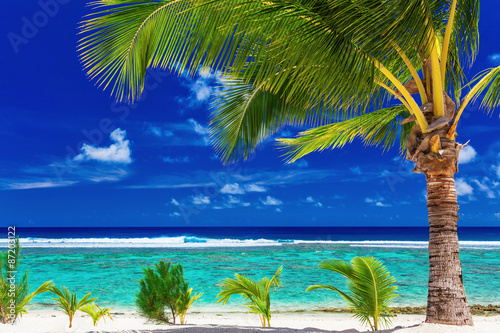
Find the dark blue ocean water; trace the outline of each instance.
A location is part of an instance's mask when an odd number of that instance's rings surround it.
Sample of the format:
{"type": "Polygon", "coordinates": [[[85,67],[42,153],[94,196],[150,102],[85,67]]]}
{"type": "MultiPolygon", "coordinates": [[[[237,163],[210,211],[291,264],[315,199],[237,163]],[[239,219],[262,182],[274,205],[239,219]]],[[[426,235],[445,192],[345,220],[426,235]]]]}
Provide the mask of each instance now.
{"type": "MultiPolygon", "coordinates": [[[[227,238],[236,239],[260,239],[283,240],[331,240],[338,241],[342,240],[351,241],[374,240],[421,241],[428,241],[428,227],[270,227],[266,228],[260,227],[198,227],[194,228],[186,227],[158,227],[96,228],[26,228],[18,227],[17,234],[23,238],[29,237],[46,238],[132,238],[173,237],[186,236],[221,239],[227,238]]],[[[475,241],[500,241],[500,227],[463,227],[458,229],[460,240],[475,241]]]]}

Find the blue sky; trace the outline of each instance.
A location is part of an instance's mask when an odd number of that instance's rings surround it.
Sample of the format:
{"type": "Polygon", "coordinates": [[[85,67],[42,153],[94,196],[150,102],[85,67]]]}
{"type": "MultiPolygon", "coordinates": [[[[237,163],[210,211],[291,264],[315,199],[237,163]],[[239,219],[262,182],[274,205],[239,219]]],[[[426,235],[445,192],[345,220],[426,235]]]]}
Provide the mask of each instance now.
{"type": "MultiPolygon", "coordinates": [[[[413,166],[399,157],[396,147],[384,153],[381,148],[365,147],[358,141],[341,149],[312,154],[292,165],[285,165],[271,138],[262,144],[249,161],[224,167],[216,158],[208,140],[209,100],[217,79],[209,74],[189,79],[158,71],[151,71],[148,76],[145,96],[134,105],[116,104],[106,91],[96,88],[84,75],[76,53],[78,21],[89,11],[82,1],[8,1],[3,2],[0,96],[0,197],[1,225],[36,226],[390,226],[427,226],[424,176],[409,173],[413,166]]],[[[500,129],[499,110],[490,116],[472,106],[466,110],[459,130],[459,142],[471,141],[463,155],[457,180],[460,208],[460,226],[498,226],[500,221],[500,129]]],[[[500,7],[496,0],[482,1],[480,28],[480,52],[469,77],[483,69],[500,65],[500,28],[497,17],[500,7]]],[[[285,128],[279,133],[284,136],[295,134],[297,129],[285,128]]]]}

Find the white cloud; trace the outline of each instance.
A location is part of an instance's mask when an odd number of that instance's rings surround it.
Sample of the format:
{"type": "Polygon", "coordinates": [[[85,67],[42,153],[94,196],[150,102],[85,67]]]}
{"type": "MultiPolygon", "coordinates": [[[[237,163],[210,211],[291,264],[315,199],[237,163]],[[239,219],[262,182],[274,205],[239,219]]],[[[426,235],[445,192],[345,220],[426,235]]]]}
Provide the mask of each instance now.
{"type": "Polygon", "coordinates": [[[249,192],[266,192],[267,190],[266,188],[260,185],[256,184],[248,184],[244,186],[245,190],[249,192]]]}
{"type": "Polygon", "coordinates": [[[212,88],[210,87],[203,81],[197,80],[199,81],[196,81],[192,88],[192,89],[195,94],[197,100],[199,101],[203,101],[207,100],[210,96],[212,92],[212,88]]]}
{"type": "Polygon", "coordinates": [[[204,144],[207,145],[211,144],[210,143],[209,136],[209,128],[202,125],[195,120],[191,118],[187,121],[191,124],[193,131],[201,136],[202,136],[204,144]]]}
{"type": "Polygon", "coordinates": [[[162,127],[149,123],[145,123],[146,128],[147,126],[146,133],[159,137],[170,137],[174,135],[174,134],[172,131],[164,129],[162,127]]]}
{"type": "Polygon", "coordinates": [[[180,213],[176,212],[172,213],[168,216],[173,217],[180,217],[181,216],[180,213]]]}
{"type": "Polygon", "coordinates": [[[172,198],[171,203],[172,204],[175,206],[179,206],[181,204],[174,198],[172,198]]]}
{"type": "Polygon", "coordinates": [[[163,162],[168,163],[176,164],[179,163],[189,163],[190,161],[190,160],[188,156],[183,156],[179,157],[162,157],[163,162]]]}
{"type": "Polygon", "coordinates": [[[210,204],[210,198],[204,195],[200,194],[201,195],[193,196],[192,201],[194,205],[201,205],[210,204]]]}
{"type": "Polygon", "coordinates": [[[377,207],[391,207],[392,205],[384,203],[385,199],[383,197],[379,196],[378,197],[374,199],[369,197],[365,198],[365,202],[377,207]]]}
{"type": "Polygon", "coordinates": [[[499,213],[496,213],[493,215],[499,219],[500,219],[500,211],[499,213]]]}
{"type": "Polygon", "coordinates": [[[362,173],[362,172],[359,166],[355,166],[357,167],[350,168],[350,170],[353,174],[357,175],[361,175],[362,173]]]}
{"type": "Polygon", "coordinates": [[[307,161],[303,159],[302,159],[298,160],[299,161],[293,163],[292,165],[298,168],[307,168],[309,165],[307,161]]]}
{"type": "Polygon", "coordinates": [[[281,205],[284,203],[281,200],[274,198],[270,196],[268,196],[267,195],[266,200],[261,200],[262,204],[270,206],[274,206],[281,205]]]}
{"type": "Polygon", "coordinates": [[[95,170],[90,170],[86,172],[81,172],[81,176],[85,176],[86,180],[98,183],[101,182],[113,182],[118,181],[124,178],[129,174],[125,169],[117,168],[119,169],[95,170]]]}
{"type": "Polygon", "coordinates": [[[129,145],[129,140],[125,140],[126,135],[126,131],[118,128],[110,134],[110,138],[114,143],[107,147],[97,147],[84,143],[81,149],[83,152],[73,158],[76,161],[93,160],[102,162],[115,163],[121,163],[128,164],[132,162],[131,157],[131,151],[129,145]]]}
{"type": "Polygon", "coordinates": [[[459,196],[472,195],[473,191],[473,188],[462,178],[460,178],[456,180],[455,185],[457,196],[459,196]]]}
{"type": "Polygon", "coordinates": [[[289,130],[283,130],[279,131],[277,135],[282,138],[288,138],[293,136],[293,133],[289,130]]]}
{"type": "Polygon", "coordinates": [[[209,99],[210,95],[216,91],[216,88],[211,85],[221,77],[217,74],[212,74],[208,71],[201,71],[198,79],[191,84],[190,89],[198,102],[203,102],[209,99]]]}
{"type": "Polygon", "coordinates": [[[245,192],[239,185],[238,183],[233,183],[235,184],[226,184],[221,188],[220,192],[226,194],[244,194],[245,192]]]}
{"type": "Polygon", "coordinates": [[[488,60],[493,64],[496,65],[500,65],[500,54],[498,53],[494,53],[496,54],[492,54],[488,56],[488,60]]]}
{"type": "Polygon", "coordinates": [[[251,205],[252,204],[248,202],[244,202],[243,204],[242,202],[242,206],[247,207],[251,205]]]}
{"type": "Polygon", "coordinates": [[[314,206],[317,207],[321,207],[324,205],[320,202],[315,200],[312,196],[308,196],[306,199],[306,202],[310,203],[314,203],[314,206]]]}
{"type": "Polygon", "coordinates": [[[190,92],[188,96],[178,97],[177,102],[188,109],[194,109],[199,107],[203,104],[208,102],[211,95],[219,91],[220,91],[220,84],[223,80],[219,72],[212,74],[207,70],[200,69],[198,76],[194,79],[187,77],[183,80],[181,82],[184,86],[188,88],[190,92]]]}
{"type": "Polygon", "coordinates": [[[496,172],[498,177],[500,178],[500,166],[499,164],[496,168],[496,172]]]}
{"type": "Polygon", "coordinates": [[[477,153],[473,147],[469,145],[461,149],[459,155],[459,164],[465,164],[470,162],[473,161],[477,154],[477,153]]]}
{"type": "Polygon", "coordinates": [[[278,212],[282,212],[281,208],[276,208],[275,211],[278,212]]]}
{"type": "MultiPolygon", "coordinates": [[[[478,186],[481,191],[486,193],[487,198],[496,198],[496,197],[494,192],[487,183],[491,183],[490,182],[489,178],[485,177],[481,183],[478,179],[473,179],[472,182],[473,182],[478,186]]],[[[493,183],[493,187],[495,187],[495,183],[493,183]]]]}
{"type": "Polygon", "coordinates": [[[187,120],[193,127],[194,131],[198,134],[202,135],[206,135],[209,134],[209,130],[207,127],[203,126],[200,124],[195,120],[191,118],[187,120]]]}
{"type": "Polygon", "coordinates": [[[229,196],[227,202],[229,204],[238,204],[242,201],[241,200],[233,196],[229,196]]]}
{"type": "Polygon", "coordinates": [[[12,183],[7,185],[7,188],[15,190],[35,189],[42,188],[46,188],[63,187],[70,186],[79,182],[75,181],[58,181],[46,180],[48,181],[34,182],[22,182],[12,183]]]}

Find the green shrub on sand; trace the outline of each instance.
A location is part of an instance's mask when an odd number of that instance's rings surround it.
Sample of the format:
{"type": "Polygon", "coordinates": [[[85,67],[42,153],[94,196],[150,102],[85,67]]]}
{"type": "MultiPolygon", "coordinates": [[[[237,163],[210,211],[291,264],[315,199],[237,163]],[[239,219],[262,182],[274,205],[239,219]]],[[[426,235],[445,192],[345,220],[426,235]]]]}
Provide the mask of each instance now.
{"type": "Polygon", "coordinates": [[[140,290],[136,295],[136,303],[142,315],[154,321],[175,324],[176,322],[176,315],[180,317],[181,324],[186,323],[186,314],[188,310],[192,305],[194,301],[200,298],[203,294],[196,294],[192,295],[192,289],[189,288],[189,282],[184,280],[183,273],[183,267],[179,264],[174,265],[169,262],[160,261],[153,268],[149,267],[143,268],[143,278],[139,280],[140,290]]]}

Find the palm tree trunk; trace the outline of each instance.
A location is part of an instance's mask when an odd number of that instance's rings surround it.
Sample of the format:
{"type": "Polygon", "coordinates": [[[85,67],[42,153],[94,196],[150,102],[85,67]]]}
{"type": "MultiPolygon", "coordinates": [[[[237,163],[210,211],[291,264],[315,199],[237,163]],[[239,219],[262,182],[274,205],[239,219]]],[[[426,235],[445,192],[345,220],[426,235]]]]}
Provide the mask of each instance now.
{"type": "Polygon", "coordinates": [[[471,313],[467,301],[462,279],[462,270],[459,255],[459,244],[457,232],[458,206],[453,173],[433,175],[429,172],[425,172],[427,183],[427,200],[429,224],[429,273],[428,298],[426,322],[431,323],[458,325],[473,325],[471,313]]]}

